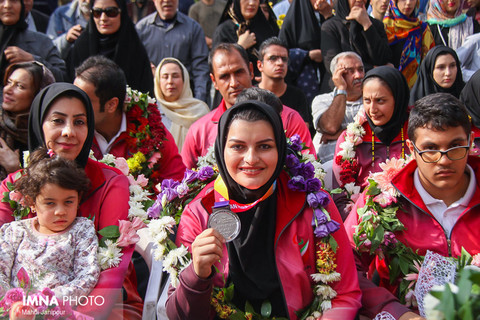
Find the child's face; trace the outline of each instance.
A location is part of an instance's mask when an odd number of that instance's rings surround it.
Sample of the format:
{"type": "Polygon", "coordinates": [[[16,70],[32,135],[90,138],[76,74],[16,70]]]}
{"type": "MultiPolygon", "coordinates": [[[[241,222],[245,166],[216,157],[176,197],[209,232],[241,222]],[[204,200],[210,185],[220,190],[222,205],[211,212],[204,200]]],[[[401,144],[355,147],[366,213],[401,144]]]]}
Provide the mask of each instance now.
{"type": "Polygon", "coordinates": [[[41,189],[40,194],[35,198],[35,203],[31,208],[36,211],[38,219],[38,224],[37,229],[40,233],[49,234],[60,232],[68,228],[73,222],[77,215],[77,211],[79,202],[79,196],[77,190],[65,189],[53,183],[48,183],[41,189]]]}

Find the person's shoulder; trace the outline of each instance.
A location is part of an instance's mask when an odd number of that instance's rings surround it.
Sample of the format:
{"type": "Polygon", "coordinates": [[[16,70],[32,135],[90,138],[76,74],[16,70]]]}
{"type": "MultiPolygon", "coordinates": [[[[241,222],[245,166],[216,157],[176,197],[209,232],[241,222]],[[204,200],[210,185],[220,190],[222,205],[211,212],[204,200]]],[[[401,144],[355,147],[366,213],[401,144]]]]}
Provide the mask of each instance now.
{"type": "Polygon", "coordinates": [[[322,104],[324,103],[333,101],[333,91],[331,92],[322,94],[315,96],[315,97],[312,102],[312,107],[316,104],[322,104]]]}
{"type": "Polygon", "coordinates": [[[76,217],[72,225],[72,229],[77,230],[91,230],[94,232],[96,232],[94,222],[90,219],[86,217],[76,217]]]}
{"type": "Polygon", "coordinates": [[[190,127],[189,131],[193,129],[194,130],[198,130],[199,128],[203,128],[209,124],[212,120],[217,111],[217,108],[215,108],[194,122],[190,127]]]}
{"type": "Polygon", "coordinates": [[[324,29],[334,29],[339,28],[344,25],[343,24],[342,20],[336,16],[333,16],[322,23],[321,27],[322,31],[324,29]]]}
{"type": "Polygon", "coordinates": [[[151,24],[155,21],[155,19],[157,12],[155,11],[138,21],[136,25],[135,25],[137,29],[140,29],[145,27],[151,24]]]}

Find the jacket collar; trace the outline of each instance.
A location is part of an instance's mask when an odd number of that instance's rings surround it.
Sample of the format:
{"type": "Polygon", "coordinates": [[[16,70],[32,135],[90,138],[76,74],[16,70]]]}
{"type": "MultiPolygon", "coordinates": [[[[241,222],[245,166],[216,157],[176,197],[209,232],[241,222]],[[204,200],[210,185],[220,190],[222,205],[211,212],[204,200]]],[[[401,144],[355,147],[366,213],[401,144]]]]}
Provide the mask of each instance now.
{"type": "Polygon", "coordinates": [[[85,170],[87,176],[90,180],[90,188],[82,198],[82,203],[91,196],[99,189],[104,185],[106,180],[101,167],[98,162],[93,160],[89,158],[86,165],[85,170]]]}
{"type": "MultiPolygon", "coordinates": [[[[392,177],[392,185],[399,191],[402,196],[428,214],[432,215],[426,206],[418,192],[414,186],[414,174],[417,164],[415,160],[411,160],[396,176],[392,177]]],[[[476,189],[471,201],[468,205],[467,211],[468,210],[475,206],[480,204],[480,158],[475,156],[469,156],[467,162],[472,168],[475,175],[476,185],[476,189]]]]}

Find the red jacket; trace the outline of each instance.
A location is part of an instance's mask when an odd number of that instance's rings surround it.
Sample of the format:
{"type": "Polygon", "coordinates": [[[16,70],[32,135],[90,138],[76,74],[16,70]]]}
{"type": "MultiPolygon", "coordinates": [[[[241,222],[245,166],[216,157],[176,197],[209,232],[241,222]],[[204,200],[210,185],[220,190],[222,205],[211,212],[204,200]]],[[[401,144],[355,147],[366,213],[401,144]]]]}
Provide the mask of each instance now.
{"type": "MultiPolygon", "coordinates": [[[[480,253],[480,206],[480,158],[469,156],[468,163],[476,174],[477,187],[471,201],[466,209],[458,219],[452,230],[450,241],[446,236],[444,230],[427,208],[415,187],[413,182],[414,172],[417,167],[416,161],[412,161],[392,179],[392,183],[401,195],[399,199],[401,209],[397,211],[397,218],[405,225],[405,231],[395,233],[397,239],[421,255],[425,255],[428,249],[444,256],[460,256],[462,246],[472,255],[480,253]]],[[[397,301],[392,295],[387,293],[385,288],[373,287],[366,282],[367,287],[363,287],[364,279],[359,279],[363,294],[362,303],[367,316],[373,316],[383,310],[388,311],[397,318],[408,310],[397,301]],[[370,305],[370,311],[365,307],[370,305]]],[[[345,227],[348,232],[352,246],[354,245],[352,236],[355,230],[354,226],[358,224],[357,208],[365,206],[365,192],[359,199],[345,222],[345,227]]],[[[376,261],[376,267],[381,279],[381,284],[387,285],[389,281],[388,269],[383,262],[376,261]]],[[[367,270],[369,265],[372,261],[372,257],[367,254],[361,256],[363,270],[367,270]]],[[[397,288],[389,288],[393,290],[397,288]]]]}
{"type": "MultiPolygon", "coordinates": [[[[85,171],[91,183],[90,189],[83,196],[78,212],[78,216],[89,217],[93,219],[97,231],[109,225],[118,225],[118,220],[127,220],[129,207],[128,202],[129,196],[128,179],[116,169],[96,161],[88,159],[85,171]]],[[[78,306],[77,311],[93,316],[97,319],[121,319],[123,315],[127,319],[132,319],[137,315],[141,316],[143,304],[136,290],[135,275],[129,267],[134,248],[134,244],[122,250],[123,255],[120,265],[101,272],[97,285],[89,295],[105,297],[105,304],[101,306],[78,306]],[[123,302],[121,289],[122,285],[127,290],[128,296],[126,303],[130,306],[120,306],[112,310],[116,301],[113,297],[120,294],[120,302],[123,302]],[[124,312],[124,308],[128,310],[132,316],[127,316],[124,312]]],[[[8,203],[0,202],[0,225],[13,221],[12,210],[8,203]]],[[[0,187],[0,194],[8,191],[7,182],[13,183],[16,173],[12,173],[3,181],[0,187]]],[[[33,217],[32,213],[27,217],[33,217]]]]}
{"type": "MultiPolygon", "coordinates": [[[[277,184],[277,211],[275,242],[275,253],[277,269],[291,320],[296,318],[295,312],[309,304],[313,300],[312,282],[309,274],[315,273],[314,236],[312,226],[313,213],[306,203],[306,193],[292,191],[287,188],[288,174],[282,173],[277,184]],[[304,255],[301,255],[299,243],[309,243],[308,248],[304,255]]],[[[222,286],[222,277],[218,273],[212,278],[204,280],[197,277],[193,270],[192,264],[180,274],[180,282],[178,287],[169,297],[166,304],[167,312],[169,319],[200,319],[198,315],[204,315],[203,319],[213,319],[215,313],[210,304],[210,296],[213,283],[217,286],[222,286]]],[[[337,270],[341,275],[341,281],[334,284],[333,288],[338,294],[332,303],[333,309],[325,313],[322,319],[354,319],[360,304],[360,294],[352,252],[342,224],[340,229],[333,234],[339,246],[336,253],[337,270]]],[[[177,234],[177,245],[183,244],[191,250],[191,245],[197,235],[207,228],[208,219],[214,200],[213,183],[211,183],[188,205],[182,215],[177,234]]],[[[217,263],[218,270],[224,270],[226,278],[228,274],[228,252],[224,245],[221,264],[217,263]]],[[[332,200],[326,208],[333,219],[341,223],[341,218],[332,200]]]]}
{"type": "MultiPolygon", "coordinates": [[[[198,156],[205,156],[210,146],[213,146],[217,135],[217,128],[219,119],[226,110],[225,102],[223,99],[218,107],[202,117],[192,124],[187,134],[181,153],[183,162],[187,168],[192,168],[196,167],[198,156]]],[[[287,137],[291,137],[295,134],[299,134],[302,142],[304,142],[310,153],[316,157],[316,153],[313,144],[310,133],[304,121],[298,112],[284,105],[281,116],[284,128],[285,128],[287,137]]]]}
{"type": "MultiPolygon", "coordinates": [[[[184,178],[185,167],[173,137],[169,131],[165,128],[165,138],[160,152],[162,157],[158,160],[161,170],[157,172],[159,181],[166,179],[174,179],[180,181],[184,178]]],[[[114,142],[109,153],[117,157],[123,157],[127,159],[133,156],[128,150],[125,138],[124,137],[129,134],[125,131],[114,142]]],[[[91,148],[94,154],[95,158],[99,160],[103,158],[103,155],[99,147],[95,137],[91,148]]]]}

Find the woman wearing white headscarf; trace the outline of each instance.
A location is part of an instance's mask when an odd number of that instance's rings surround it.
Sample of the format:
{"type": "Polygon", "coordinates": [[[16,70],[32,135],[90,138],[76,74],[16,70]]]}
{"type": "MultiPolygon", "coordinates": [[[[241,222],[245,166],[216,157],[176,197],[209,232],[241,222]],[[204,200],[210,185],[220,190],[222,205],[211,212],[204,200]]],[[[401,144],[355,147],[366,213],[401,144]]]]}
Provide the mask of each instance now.
{"type": "Polygon", "coordinates": [[[174,58],[165,58],[160,63],[155,71],[154,88],[155,93],[162,115],[163,121],[166,127],[172,134],[179,149],[181,150],[187,133],[190,126],[201,117],[209,112],[209,108],[203,101],[193,98],[192,91],[190,85],[190,78],[186,67],[178,60],[174,58]]]}

